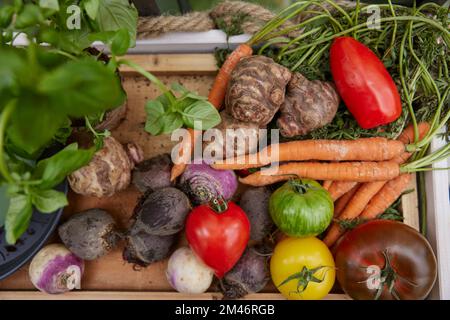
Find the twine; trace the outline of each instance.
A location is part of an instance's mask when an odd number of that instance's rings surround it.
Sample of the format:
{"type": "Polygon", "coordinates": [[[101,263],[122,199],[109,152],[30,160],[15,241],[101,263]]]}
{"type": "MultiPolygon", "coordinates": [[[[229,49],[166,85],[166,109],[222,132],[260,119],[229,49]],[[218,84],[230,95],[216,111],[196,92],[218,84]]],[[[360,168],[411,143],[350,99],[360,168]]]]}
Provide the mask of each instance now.
{"type": "MultiPolygon", "coordinates": [[[[240,1],[224,1],[215,6],[211,11],[194,12],[179,16],[165,15],[153,17],[140,17],[138,22],[137,35],[139,39],[157,37],[165,33],[172,32],[198,32],[216,29],[219,21],[226,24],[231,24],[234,18],[239,15],[245,16],[240,27],[244,33],[251,34],[255,33],[270,20],[276,15],[270,11],[257,4],[240,1]]],[[[287,21],[283,27],[288,27],[294,23],[300,22],[308,17],[307,15],[295,17],[294,22],[287,21]]],[[[345,7],[353,7],[356,3],[346,0],[335,0],[335,2],[345,7]]],[[[332,11],[336,10],[332,6],[325,2],[323,4],[328,10],[332,11]]],[[[289,37],[295,37],[299,35],[301,30],[289,33],[289,37]]]]}

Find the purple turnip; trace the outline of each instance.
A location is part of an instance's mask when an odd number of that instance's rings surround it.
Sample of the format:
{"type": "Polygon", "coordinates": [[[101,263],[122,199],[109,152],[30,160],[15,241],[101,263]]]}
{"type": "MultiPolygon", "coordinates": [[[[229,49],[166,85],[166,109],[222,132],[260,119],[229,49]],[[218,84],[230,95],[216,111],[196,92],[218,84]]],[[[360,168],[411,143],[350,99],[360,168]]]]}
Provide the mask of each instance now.
{"type": "Polygon", "coordinates": [[[66,292],[75,289],[80,289],[81,278],[84,270],[84,261],[72,253],[61,244],[50,244],[41,249],[34,257],[29,268],[29,274],[31,281],[36,288],[43,292],[51,294],[57,294],[66,292]]]}
{"type": "Polygon", "coordinates": [[[168,257],[171,249],[175,243],[177,238],[176,235],[163,236],[151,235],[145,232],[141,231],[134,234],[129,234],[126,238],[127,244],[123,252],[123,257],[125,261],[145,267],[153,263],[164,259],[168,257]]]}
{"type": "Polygon", "coordinates": [[[103,148],[96,152],[89,164],[73,172],[68,178],[71,187],[73,191],[82,195],[100,197],[111,196],[117,192],[125,189],[129,186],[131,178],[131,172],[135,165],[143,160],[143,152],[140,147],[131,143],[124,146],[111,136],[104,139],[104,143],[103,148]]]}
{"type": "Polygon", "coordinates": [[[270,278],[268,265],[266,256],[259,254],[254,248],[247,248],[246,250],[238,262],[231,271],[227,273],[220,283],[221,290],[224,295],[224,299],[238,299],[250,293],[256,293],[262,290],[267,284],[270,278]]]}
{"type": "Polygon", "coordinates": [[[208,202],[216,197],[221,196],[226,200],[231,199],[237,189],[238,183],[234,171],[230,170],[215,170],[205,163],[200,164],[189,164],[180,178],[180,186],[183,191],[188,194],[194,204],[202,204],[208,202]]]}
{"type": "Polygon", "coordinates": [[[137,166],[133,171],[132,182],[143,194],[149,190],[154,191],[158,189],[172,186],[173,184],[170,179],[172,164],[169,154],[163,154],[144,161],[137,166]]]}
{"type": "Polygon", "coordinates": [[[106,254],[115,247],[119,239],[119,235],[117,231],[115,222],[111,215],[105,211],[100,209],[93,209],[75,214],[67,221],[59,227],[58,232],[61,239],[65,246],[72,252],[79,257],[85,260],[93,260],[106,254]]]}
{"type": "Polygon", "coordinates": [[[188,197],[181,191],[172,187],[166,187],[168,188],[159,189],[153,192],[143,196],[135,208],[134,223],[131,229],[132,234],[142,230],[148,234],[162,236],[172,235],[179,232],[184,228],[184,224],[186,217],[191,210],[191,206],[188,197]]]}
{"type": "Polygon", "coordinates": [[[210,286],[213,279],[214,271],[202,263],[195,255],[189,247],[183,247],[176,250],[171,256],[168,262],[168,265],[166,273],[167,278],[172,287],[180,293],[197,294],[205,292],[210,286]]]}
{"type": "Polygon", "coordinates": [[[239,204],[240,206],[248,216],[251,225],[250,232],[250,240],[258,242],[262,242],[265,237],[269,235],[274,225],[268,211],[269,200],[271,193],[266,187],[259,187],[257,188],[248,188],[242,195],[239,204]]]}

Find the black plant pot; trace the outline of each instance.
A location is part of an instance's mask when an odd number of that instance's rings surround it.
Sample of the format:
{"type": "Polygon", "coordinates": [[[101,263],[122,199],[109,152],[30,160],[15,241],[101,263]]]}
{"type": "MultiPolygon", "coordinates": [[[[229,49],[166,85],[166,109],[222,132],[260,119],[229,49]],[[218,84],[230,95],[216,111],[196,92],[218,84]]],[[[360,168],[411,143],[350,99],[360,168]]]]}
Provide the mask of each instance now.
{"type": "MultiPolygon", "coordinates": [[[[8,245],[5,238],[5,234],[3,226],[0,229],[0,280],[8,277],[30,260],[44,245],[52,234],[58,223],[64,209],[62,208],[55,212],[48,214],[43,214],[36,210],[33,213],[30,224],[27,230],[14,245],[8,245]]],[[[68,193],[68,184],[66,180],[55,189],[66,194],[68,193]]],[[[44,154],[44,158],[48,157],[57,152],[60,148],[51,149],[44,154]]]]}

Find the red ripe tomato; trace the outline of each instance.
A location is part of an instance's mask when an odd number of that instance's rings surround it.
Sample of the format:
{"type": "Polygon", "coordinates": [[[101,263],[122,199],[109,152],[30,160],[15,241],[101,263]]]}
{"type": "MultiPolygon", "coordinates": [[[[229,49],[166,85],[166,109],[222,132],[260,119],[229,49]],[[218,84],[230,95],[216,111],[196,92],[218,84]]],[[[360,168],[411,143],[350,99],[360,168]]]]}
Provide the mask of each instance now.
{"type": "Polygon", "coordinates": [[[375,220],[358,226],[348,233],[337,246],[335,260],[337,271],[337,278],[343,290],[354,299],[386,299],[390,300],[397,299],[417,300],[426,298],[433,286],[437,276],[437,264],[435,256],[429,243],[421,234],[414,229],[400,222],[385,220],[375,220]]]}
{"type": "Polygon", "coordinates": [[[330,66],[332,75],[337,89],[345,104],[360,126],[365,129],[369,129],[392,122],[398,118],[402,112],[401,100],[396,85],[380,59],[368,48],[356,40],[350,37],[338,37],[333,41],[330,51],[330,66]]]}
{"type": "Polygon", "coordinates": [[[202,205],[194,208],[187,218],[186,225],[186,237],[192,249],[203,262],[214,270],[217,277],[222,278],[224,274],[233,268],[243,254],[249,240],[250,232],[250,223],[244,211],[233,202],[228,202],[223,210],[214,209],[208,205],[202,205]]]}

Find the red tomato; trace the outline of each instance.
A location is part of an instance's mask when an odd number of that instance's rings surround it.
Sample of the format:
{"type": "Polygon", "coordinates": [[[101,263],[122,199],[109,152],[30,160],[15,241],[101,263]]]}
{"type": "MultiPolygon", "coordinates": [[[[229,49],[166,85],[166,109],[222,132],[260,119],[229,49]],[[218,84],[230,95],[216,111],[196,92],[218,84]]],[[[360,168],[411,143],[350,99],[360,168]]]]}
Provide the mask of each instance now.
{"type": "Polygon", "coordinates": [[[331,72],[337,89],[345,104],[360,126],[365,129],[369,129],[392,122],[398,118],[402,112],[401,100],[396,85],[380,59],[368,48],[356,40],[350,37],[338,37],[333,41],[330,51],[330,62],[331,72]]]}
{"type": "Polygon", "coordinates": [[[217,277],[222,278],[226,272],[232,269],[234,265],[238,262],[246,247],[249,239],[250,231],[250,224],[246,214],[239,206],[232,202],[228,202],[227,207],[223,212],[218,212],[214,210],[208,205],[202,205],[194,208],[187,218],[186,225],[186,237],[192,249],[203,262],[214,270],[217,277]]]}
{"type": "Polygon", "coordinates": [[[375,220],[359,226],[349,232],[337,246],[335,259],[338,281],[344,291],[354,299],[400,299],[413,300],[426,298],[433,286],[437,276],[437,262],[431,247],[427,240],[416,230],[400,222],[385,220],[375,220]]]}

